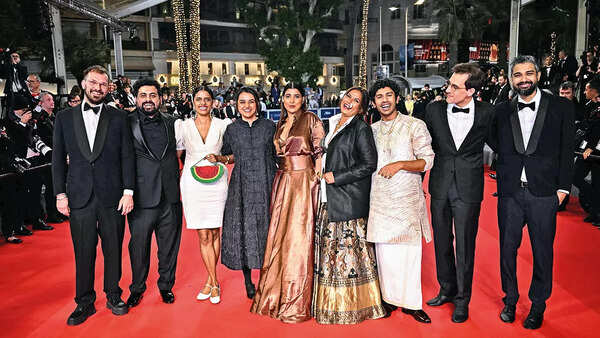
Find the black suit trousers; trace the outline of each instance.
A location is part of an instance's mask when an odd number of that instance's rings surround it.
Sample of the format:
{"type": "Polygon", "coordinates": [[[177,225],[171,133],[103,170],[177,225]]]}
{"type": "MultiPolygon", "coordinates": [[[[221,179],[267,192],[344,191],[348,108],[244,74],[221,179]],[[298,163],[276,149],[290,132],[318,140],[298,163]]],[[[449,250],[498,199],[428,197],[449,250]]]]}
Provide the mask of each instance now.
{"type": "Polygon", "coordinates": [[[573,183],[580,191],[580,200],[587,202],[590,206],[589,210],[585,210],[593,215],[600,216],[600,194],[598,193],[600,190],[600,163],[595,163],[589,160],[585,160],[582,158],[578,158],[575,163],[575,171],[573,183]],[[592,181],[590,185],[585,179],[591,171],[592,177],[592,181]]]}
{"type": "Polygon", "coordinates": [[[502,299],[506,305],[516,305],[519,297],[516,269],[517,252],[522,240],[523,227],[527,224],[533,255],[533,276],[529,291],[529,297],[532,302],[532,306],[539,311],[545,311],[545,301],[550,297],[552,289],[553,246],[556,230],[556,213],[558,205],[558,198],[556,194],[542,197],[535,196],[526,188],[521,188],[511,196],[500,196],[498,203],[498,215],[500,239],[500,261],[502,288],[506,296],[502,299]]]}
{"type": "Polygon", "coordinates": [[[177,260],[180,244],[182,228],[182,207],[180,202],[171,204],[167,202],[163,196],[158,206],[153,208],[135,208],[128,217],[131,238],[129,244],[129,248],[132,270],[132,283],[130,287],[131,292],[138,292],[143,293],[146,289],[146,282],[149,271],[152,233],[155,233],[158,250],[158,266],[159,278],[157,283],[159,290],[171,290],[174,284],[177,260]]]}
{"type": "Polygon", "coordinates": [[[454,180],[449,189],[447,199],[437,199],[431,198],[431,211],[434,240],[437,278],[441,288],[440,292],[447,296],[455,297],[455,305],[468,305],[471,297],[476,237],[480,212],[481,203],[465,203],[459,196],[456,185],[454,180]],[[454,245],[454,235],[456,239],[456,251],[454,245]]]}
{"type": "Polygon", "coordinates": [[[104,291],[108,298],[119,297],[123,291],[119,286],[122,270],[121,263],[125,219],[115,207],[105,208],[96,194],[92,193],[90,200],[84,207],[70,210],[70,226],[75,255],[76,269],[76,303],[82,305],[92,304],[95,300],[96,296],[94,289],[94,283],[96,252],[99,235],[101,240],[101,245],[104,258],[104,291]]]}

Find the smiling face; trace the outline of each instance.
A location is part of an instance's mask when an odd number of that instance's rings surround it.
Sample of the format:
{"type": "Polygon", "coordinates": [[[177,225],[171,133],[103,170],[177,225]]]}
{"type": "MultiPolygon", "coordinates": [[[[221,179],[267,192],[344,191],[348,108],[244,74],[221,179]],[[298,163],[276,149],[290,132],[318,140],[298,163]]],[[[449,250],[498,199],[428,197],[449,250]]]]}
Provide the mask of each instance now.
{"type": "Polygon", "coordinates": [[[40,85],[41,84],[39,78],[38,78],[34,75],[29,75],[27,78],[26,82],[30,92],[35,93],[39,93],[40,85]]]}
{"type": "Polygon", "coordinates": [[[136,98],[136,106],[143,112],[148,116],[152,116],[157,113],[160,102],[160,97],[157,88],[154,86],[141,86],[138,90],[136,98]]]}
{"type": "Polygon", "coordinates": [[[254,96],[250,93],[246,92],[242,92],[239,96],[237,102],[237,108],[243,120],[250,121],[256,119],[257,103],[254,96]]]}
{"type": "Polygon", "coordinates": [[[82,87],[84,90],[85,95],[88,101],[93,104],[100,104],[107,94],[108,92],[108,84],[109,86],[108,76],[105,74],[97,72],[89,72],[86,77],[82,82],[82,87]]]}
{"type": "Polygon", "coordinates": [[[376,108],[381,115],[382,119],[386,120],[393,117],[396,112],[396,108],[397,100],[396,96],[393,90],[389,87],[385,87],[376,91],[373,101],[375,104],[376,108]]]}
{"type": "Polygon", "coordinates": [[[210,115],[213,100],[208,92],[203,90],[199,90],[196,94],[193,99],[194,110],[196,111],[197,115],[204,116],[210,115]]]}
{"type": "Polygon", "coordinates": [[[295,88],[291,88],[286,90],[283,96],[283,103],[284,107],[288,114],[294,114],[301,110],[303,101],[303,98],[299,90],[295,88]]]}
{"type": "Polygon", "coordinates": [[[360,91],[355,89],[347,92],[345,94],[340,102],[340,109],[342,114],[346,117],[352,117],[356,115],[361,112],[361,102],[363,98],[360,91]]]}
{"type": "Polygon", "coordinates": [[[516,64],[512,70],[511,81],[513,89],[522,97],[526,97],[532,95],[536,90],[538,82],[540,78],[541,74],[536,71],[534,64],[527,62],[524,63],[516,64]]]}

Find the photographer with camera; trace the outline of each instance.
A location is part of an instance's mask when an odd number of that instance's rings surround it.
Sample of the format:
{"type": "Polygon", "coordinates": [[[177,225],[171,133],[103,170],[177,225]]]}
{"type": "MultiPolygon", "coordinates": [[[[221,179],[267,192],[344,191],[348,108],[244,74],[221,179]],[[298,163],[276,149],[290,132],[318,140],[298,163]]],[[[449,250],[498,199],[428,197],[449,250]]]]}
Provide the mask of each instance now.
{"type": "Polygon", "coordinates": [[[32,111],[30,105],[29,99],[21,95],[15,95],[13,99],[13,108],[9,115],[11,118],[6,121],[5,126],[7,135],[14,143],[17,160],[23,170],[22,177],[22,182],[17,190],[16,196],[19,201],[18,220],[19,231],[16,232],[21,235],[30,235],[33,233],[24,226],[25,218],[32,219],[33,230],[52,230],[53,228],[45,223],[42,217],[42,211],[40,199],[42,183],[42,175],[37,167],[51,161],[51,148],[45,144],[38,134],[38,129],[36,120],[40,117],[41,113],[40,109],[32,111]]]}
{"type": "Polygon", "coordinates": [[[14,95],[22,95],[26,93],[28,88],[26,80],[27,78],[27,67],[22,64],[21,63],[20,55],[16,52],[8,53],[5,52],[5,54],[0,61],[0,78],[6,79],[4,90],[4,94],[6,95],[6,105],[7,111],[10,111],[13,104],[14,95]]]}
{"type": "Polygon", "coordinates": [[[584,91],[587,83],[593,78],[596,73],[598,69],[598,62],[591,51],[588,51],[581,55],[581,59],[582,63],[576,73],[576,76],[578,80],[578,85],[580,89],[580,100],[582,103],[586,99],[584,91]]]}
{"type": "Polygon", "coordinates": [[[600,98],[600,77],[596,77],[587,83],[584,92],[586,97],[589,101],[587,106],[595,107],[588,114],[588,118],[579,123],[577,127],[576,141],[579,149],[577,150],[582,152],[582,156],[577,158],[575,164],[575,174],[573,183],[580,191],[579,199],[582,207],[590,215],[583,220],[596,226],[600,226],[600,196],[598,192],[600,191],[600,162],[596,158],[600,153],[600,105],[598,105],[600,98]],[[588,183],[585,179],[591,171],[592,183],[588,183]]]}
{"type": "Polygon", "coordinates": [[[17,237],[17,232],[21,226],[18,226],[17,215],[17,210],[19,205],[13,194],[17,191],[19,186],[15,166],[15,159],[14,144],[7,134],[4,126],[0,124],[0,208],[1,228],[3,236],[8,243],[15,244],[23,243],[21,239],[17,237]]]}

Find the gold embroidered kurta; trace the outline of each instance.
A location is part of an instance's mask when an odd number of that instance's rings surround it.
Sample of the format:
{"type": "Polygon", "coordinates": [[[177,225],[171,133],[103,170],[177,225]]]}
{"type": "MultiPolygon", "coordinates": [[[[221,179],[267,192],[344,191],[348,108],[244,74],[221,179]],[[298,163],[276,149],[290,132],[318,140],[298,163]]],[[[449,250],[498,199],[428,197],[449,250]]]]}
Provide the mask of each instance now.
{"type": "Polygon", "coordinates": [[[431,144],[431,137],[424,122],[418,119],[398,113],[397,118],[392,121],[377,121],[372,127],[378,154],[378,164],[377,171],[373,174],[370,201],[370,210],[368,224],[367,240],[376,243],[409,243],[420,242],[422,235],[427,242],[431,241],[431,232],[426,203],[420,173],[401,170],[389,179],[383,177],[377,174],[380,169],[391,162],[423,159],[426,163],[424,171],[431,169],[435,157],[431,144]]]}

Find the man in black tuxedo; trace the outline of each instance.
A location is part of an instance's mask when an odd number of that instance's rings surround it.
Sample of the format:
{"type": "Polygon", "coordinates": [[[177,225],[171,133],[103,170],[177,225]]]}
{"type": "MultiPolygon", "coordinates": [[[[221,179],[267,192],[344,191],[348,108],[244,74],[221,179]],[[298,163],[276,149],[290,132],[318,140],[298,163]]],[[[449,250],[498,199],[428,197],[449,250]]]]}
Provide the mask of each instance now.
{"type": "Polygon", "coordinates": [[[160,104],[159,83],[152,79],[141,79],[136,82],[133,91],[136,96],[136,110],[129,115],[136,158],[136,183],[134,197],[136,207],[128,216],[131,237],[129,248],[132,270],[132,283],[130,287],[131,294],[127,302],[129,308],[138,305],[146,288],[146,280],[149,272],[151,239],[154,231],[158,247],[158,269],[159,273],[158,286],[164,303],[173,303],[175,298],[172,290],[175,280],[175,272],[181,236],[182,222],[182,210],[179,191],[179,164],[177,155],[174,126],[175,119],[158,111],[160,104]]]}
{"type": "Polygon", "coordinates": [[[560,78],[561,82],[567,81],[576,82],[577,78],[576,77],[576,73],[578,69],[578,63],[576,59],[572,56],[568,54],[564,49],[559,52],[559,59],[558,63],[560,78]]]}
{"type": "Polygon", "coordinates": [[[433,102],[427,106],[425,120],[432,138],[432,145],[437,158],[430,173],[429,190],[431,197],[431,213],[435,247],[437,278],[440,285],[439,294],[426,303],[431,306],[437,306],[453,301],[455,305],[452,321],[458,323],[466,321],[468,317],[468,307],[471,295],[476,237],[484,186],[483,149],[493,117],[493,108],[491,104],[475,100],[473,96],[485,82],[485,75],[476,64],[464,63],[455,66],[446,91],[447,97],[446,101],[433,102]],[[453,242],[453,223],[456,240],[456,251],[453,242]]]}
{"type": "Polygon", "coordinates": [[[495,122],[491,131],[490,144],[498,154],[497,177],[499,198],[498,205],[498,220],[500,236],[501,275],[505,306],[500,315],[503,322],[515,321],[515,309],[519,296],[516,271],[516,257],[522,238],[523,226],[527,225],[533,253],[533,276],[529,292],[532,304],[529,314],[523,323],[525,328],[536,329],[542,325],[546,301],[550,297],[552,288],[553,244],[556,231],[556,210],[569,192],[573,177],[574,123],[574,105],[564,98],[548,94],[539,89],[537,85],[541,74],[533,56],[518,56],[511,63],[511,81],[516,97],[495,107],[495,122]]]}
{"type": "Polygon", "coordinates": [[[94,272],[98,235],[101,239],[104,262],[104,291],[107,295],[107,306],[116,316],[128,313],[128,307],[121,299],[122,290],[120,289],[122,245],[124,233],[125,215],[133,209],[133,191],[135,184],[135,159],[127,115],[122,111],[104,104],[103,101],[108,91],[109,80],[107,71],[102,66],[92,66],[84,71],[84,78],[81,84],[85,94],[82,104],[62,111],[56,115],[54,134],[53,169],[53,180],[57,203],[57,209],[63,214],[70,217],[70,226],[75,255],[76,269],[76,308],[67,321],[67,325],[79,325],[95,312],[94,272]]]}
{"type": "Polygon", "coordinates": [[[498,77],[498,93],[496,97],[493,101],[493,104],[496,105],[502,102],[509,101],[510,86],[506,77],[506,75],[500,74],[498,77]]]}
{"type": "Polygon", "coordinates": [[[6,106],[8,112],[12,108],[14,95],[27,95],[28,91],[27,82],[27,67],[21,63],[20,55],[16,52],[12,52],[10,56],[9,60],[2,60],[0,66],[0,78],[5,78],[6,80],[4,88],[4,93],[7,99],[6,106]]]}

